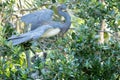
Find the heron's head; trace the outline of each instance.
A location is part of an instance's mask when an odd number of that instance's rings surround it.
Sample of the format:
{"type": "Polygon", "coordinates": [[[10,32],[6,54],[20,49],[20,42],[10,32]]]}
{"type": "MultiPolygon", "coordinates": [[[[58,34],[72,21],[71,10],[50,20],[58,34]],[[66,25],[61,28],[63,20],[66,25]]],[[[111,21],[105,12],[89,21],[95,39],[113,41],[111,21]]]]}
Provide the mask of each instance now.
{"type": "Polygon", "coordinates": [[[62,5],[58,6],[58,10],[66,10],[67,6],[64,4],[60,4],[62,5]]]}

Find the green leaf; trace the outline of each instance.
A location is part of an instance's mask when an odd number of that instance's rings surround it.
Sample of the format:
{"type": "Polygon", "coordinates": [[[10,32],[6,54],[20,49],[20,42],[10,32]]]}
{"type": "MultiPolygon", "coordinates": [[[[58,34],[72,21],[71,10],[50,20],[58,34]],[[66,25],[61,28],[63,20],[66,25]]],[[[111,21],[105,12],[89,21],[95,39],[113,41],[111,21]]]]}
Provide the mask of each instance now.
{"type": "Polygon", "coordinates": [[[59,3],[65,3],[67,1],[65,0],[58,0],[59,3]]]}

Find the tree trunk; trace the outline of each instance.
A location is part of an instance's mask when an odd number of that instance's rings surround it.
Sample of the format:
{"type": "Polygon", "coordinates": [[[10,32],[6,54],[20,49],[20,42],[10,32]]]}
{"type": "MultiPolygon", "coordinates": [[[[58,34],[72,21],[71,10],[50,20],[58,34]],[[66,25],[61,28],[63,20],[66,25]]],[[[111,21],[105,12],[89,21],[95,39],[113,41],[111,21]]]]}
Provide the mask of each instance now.
{"type": "Polygon", "coordinates": [[[104,43],[104,36],[105,24],[105,20],[104,18],[101,22],[101,27],[99,35],[100,35],[99,43],[102,44],[104,43]]]}
{"type": "MultiPolygon", "coordinates": [[[[106,26],[105,19],[102,19],[101,22],[101,26],[99,36],[100,34],[99,44],[104,44],[104,33],[106,26]]],[[[105,4],[104,0],[99,0],[99,2],[105,5],[105,4]]]]}

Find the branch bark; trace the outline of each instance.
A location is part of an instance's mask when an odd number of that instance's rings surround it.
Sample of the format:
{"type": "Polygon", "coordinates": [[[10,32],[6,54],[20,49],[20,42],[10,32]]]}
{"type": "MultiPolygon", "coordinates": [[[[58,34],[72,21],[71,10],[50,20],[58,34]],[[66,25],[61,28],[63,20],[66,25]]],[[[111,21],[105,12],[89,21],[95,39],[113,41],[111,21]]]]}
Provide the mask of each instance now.
{"type": "MultiPolygon", "coordinates": [[[[101,26],[100,31],[103,31],[99,33],[100,37],[99,42],[99,44],[104,44],[104,33],[106,25],[105,20],[106,19],[102,19],[101,22],[101,26]]],[[[105,1],[103,0],[99,0],[99,2],[105,5],[105,1]]]]}
{"type": "Polygon", "coordinates": [[[101,27],[100,31],[102,31],[98,34],[100,35],[99,43],[102,44],[104,43],[104,37],[105,25],[105,19],[103,19],[101,23],[101,27]]]}

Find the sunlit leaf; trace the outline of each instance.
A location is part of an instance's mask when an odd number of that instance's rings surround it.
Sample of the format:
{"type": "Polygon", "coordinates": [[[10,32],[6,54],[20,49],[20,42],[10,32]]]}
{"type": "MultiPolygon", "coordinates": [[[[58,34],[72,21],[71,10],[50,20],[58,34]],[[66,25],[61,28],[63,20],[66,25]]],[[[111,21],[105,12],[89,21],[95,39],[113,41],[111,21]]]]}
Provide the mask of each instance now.
{"type": "Polygon", "coordinates": [[[58,0],[59,3],[65,3],[67,1],[65,0],[58,0]]]}

